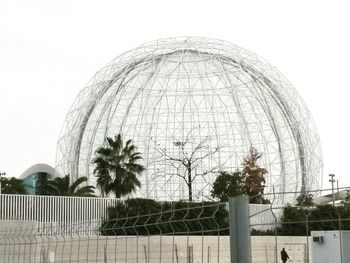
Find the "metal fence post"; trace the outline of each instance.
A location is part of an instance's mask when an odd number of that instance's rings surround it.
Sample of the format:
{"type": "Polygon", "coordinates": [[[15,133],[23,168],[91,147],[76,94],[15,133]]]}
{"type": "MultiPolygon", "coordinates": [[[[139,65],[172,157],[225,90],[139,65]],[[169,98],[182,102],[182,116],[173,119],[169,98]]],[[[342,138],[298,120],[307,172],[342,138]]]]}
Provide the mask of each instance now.
{"type": "Polygon", "coordinates": [[[251,263],[251,247],[249,219],[249,200],[247,196],[241,196],[237,197],[229,197],[229,219],[230,245],[231,263],[251,263]]]}

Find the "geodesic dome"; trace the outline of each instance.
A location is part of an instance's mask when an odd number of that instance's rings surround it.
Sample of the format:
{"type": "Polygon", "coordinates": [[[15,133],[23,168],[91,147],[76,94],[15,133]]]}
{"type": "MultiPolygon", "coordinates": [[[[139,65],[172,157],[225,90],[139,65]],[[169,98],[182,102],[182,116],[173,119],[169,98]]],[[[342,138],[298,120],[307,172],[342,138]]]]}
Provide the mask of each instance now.
{"type": "MultiPolygon", "coordinates": [[[[98,72],[79,94],[68,114],[58,143],[56,169],[61,174],[69,174],[73,177],[88,176],[90,183],[95,184],[92,161],[96,149],[104,144],[105,136],[113,136],[120,133],[126,139],[131,139],[143,156],[143,162],[147,169],[141,177],[141,189],[135,194],[142,197],[169,200],[188,198],[188,186],[183,178],[188,168],[180,161],[192,158],[191,170],[193,179],[192,192],[194,200],[202,199],[210,196],[212,184],[219,170],[234,171],[240,168],[244,157],[248,154],[250,147],[256,148],[262,155],[259,165],[267,169],[265,193],[274,192],[303,192],[320,188],[322,171],[322,165],[319,138],[309,111],[292,85],[274,68],[253,53],[225,41],[194,37],[182,37],[157,40],[143,45],[119,56],[98,72]]],[[[286,195],[278,195],[278,201],[282,203],[288,202],[301,193],[286,195]]]]}

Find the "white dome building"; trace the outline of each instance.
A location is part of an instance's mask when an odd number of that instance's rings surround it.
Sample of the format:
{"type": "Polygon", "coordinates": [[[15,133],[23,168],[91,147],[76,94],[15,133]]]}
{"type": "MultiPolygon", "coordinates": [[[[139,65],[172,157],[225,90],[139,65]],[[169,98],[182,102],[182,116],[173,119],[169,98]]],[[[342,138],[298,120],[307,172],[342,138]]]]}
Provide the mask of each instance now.
{"type": "MultiPolygon", "coordinates": [[[[68,174],[74,177],[81,176],[88,176],[91,184],[95,182],[91,161],[95,156],[94,151],[103,144],[106,136],[113,136],[119,133],[126,139],[131,139],[143,156],[146,169],[141,179],[142,187],[135,195],[144,197],[165,200],[188,199],[188,187],[182,176],[186,175],[187,167],[174,159],[193,158],[191,168],[193,180],[192,188],[193,200],[200,200],[209,196],[217,170],[234,171],[241,168],[242,161],[252,146],[263,154],[259,164],[267,169],[265,193],[275,192],[304,192],[321,188],[322,162],[319,138],[309,111],[295,89],[277,70],[256,55],[233,44],[218,40],[194,37],[182,37],[157,40],[143,45],[119,56],[98,72],[79,94],[66,118],[58,144],[56,169],[61,175],[68,174]]],[[[287,195],[279,194],[277,198],[279,203],[291,202],[299,193],[294,193],[287,195]]]]}

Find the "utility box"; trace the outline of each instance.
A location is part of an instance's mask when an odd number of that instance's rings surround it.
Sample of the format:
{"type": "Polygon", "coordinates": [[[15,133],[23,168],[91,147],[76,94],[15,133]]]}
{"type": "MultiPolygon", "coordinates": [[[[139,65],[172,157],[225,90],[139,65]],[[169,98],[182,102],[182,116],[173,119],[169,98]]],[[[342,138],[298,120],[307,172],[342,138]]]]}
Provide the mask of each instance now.
{"type": "Polygon", "coordinates": [[[328,262],[350,263],[350,231],[345,231],[332,230],[328,231],[311,231],[312,253],[312,262],[315,263],[330,263],[328,262]]]}

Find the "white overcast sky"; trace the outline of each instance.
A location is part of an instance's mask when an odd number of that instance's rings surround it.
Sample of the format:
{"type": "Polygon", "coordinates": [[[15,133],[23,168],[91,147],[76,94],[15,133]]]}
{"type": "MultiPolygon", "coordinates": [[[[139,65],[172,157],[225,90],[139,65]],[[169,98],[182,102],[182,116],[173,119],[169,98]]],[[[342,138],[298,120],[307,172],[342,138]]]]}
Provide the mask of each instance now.
{"type": "Polygon", "coordinates": [[[324,188],[329,188],[328,173],[335,173],[341,187],[350,185],[349,165],[350,105],[350,5],[347,1],[263,0],[217,1],[173,0],[108,1],[42,0],[0,0],[0,172],[6,172],[8,176],[18,176],[34,163],[46,163],[54,166],[56,145],[65,116],[78,93],[96,72],[116,56],[145,42],[165,37],[178,36],[202,36],[226,40],[258,54],[280,70],[299,92],[311,111],[321,138],[324,161],[324,188]]]}

